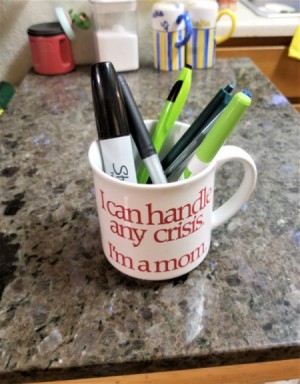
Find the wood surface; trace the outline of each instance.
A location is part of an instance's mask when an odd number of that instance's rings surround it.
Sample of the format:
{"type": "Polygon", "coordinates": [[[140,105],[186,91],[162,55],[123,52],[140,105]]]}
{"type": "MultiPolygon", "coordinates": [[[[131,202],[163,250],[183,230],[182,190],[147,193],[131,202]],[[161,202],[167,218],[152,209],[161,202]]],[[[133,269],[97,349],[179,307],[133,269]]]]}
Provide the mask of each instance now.
{"type": "MultiPolygon", "coordinates": [[[[280,380],[286,380],[300,378],[300,359],[292,359],[290,360],[284,360],[269,362],[237,365],[194,369],[186,370],[151,373],[95,378],[49,382],[47,384],[51,383],[60,384],[258,384],[266,382],[270,382],[280,380]]],[[[46,382],[40,383],[33,384],[46,384],[46,382]]]]}
{"type": "Polygon", "coordinates": [[[294,105],[300,104],[300,61],[293,58],[288,57],[288,46],[261,46],[229,47],[218,47],[216,55],[219,58],[249,57],[257,66],[275,85],[288,99],[294,105]]]}

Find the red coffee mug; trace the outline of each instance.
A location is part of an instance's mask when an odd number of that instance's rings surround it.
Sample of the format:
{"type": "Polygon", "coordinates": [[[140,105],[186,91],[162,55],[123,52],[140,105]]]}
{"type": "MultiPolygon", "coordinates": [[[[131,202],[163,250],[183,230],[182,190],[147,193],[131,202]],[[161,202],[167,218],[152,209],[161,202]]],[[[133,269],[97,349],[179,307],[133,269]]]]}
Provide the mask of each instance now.
{"type": "Polygon", "coordinates": [[[31,50],[33,65],[35,72],[45,75],[54,75],[67,73],[73,70],[75,66],[72,54],[72,50],[70,41],[65,34],[59,22],[51,22],[47,23],[43,23],[34,25],[28,28],[27,32],[29,36],[29,41],[31,50]]]}

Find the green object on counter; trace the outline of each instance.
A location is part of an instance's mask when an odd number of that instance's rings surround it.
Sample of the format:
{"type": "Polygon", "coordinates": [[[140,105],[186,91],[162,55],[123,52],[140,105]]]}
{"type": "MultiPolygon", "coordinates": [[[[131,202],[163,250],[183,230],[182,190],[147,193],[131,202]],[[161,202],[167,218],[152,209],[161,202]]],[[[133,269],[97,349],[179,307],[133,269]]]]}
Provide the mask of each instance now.
{"type": "Polygon", "coordinates": [[[2,81],[0,83],[0,116],[1,116],[6,108],[7,108],[8,104],[13,96],[15,92],[13,86],[6,82],[2,81]]]}
{"type": "Polygon", "coordinates": [[[70,9],[69,11],[69,15],[73,24],[74,24],[78,27],[85,30],[89,29],[91,26],[91,20],[89,16],[86,13],[82,12],[78,13],[74,13],[73,9],[70,9]]]}
{"type": "MultiPolygon", "coordinates": [[[[162,111],[154,132],[152,138],[153,143],[157,153],[159,153],[168,134],[175,123],[183,108],[188,96],[190,90],[192,79],[192,67],[187,64],[181,71],[166,100],[162,111]]],[[[139,183],[146,183],[149,177],[149,174],[144,164],[143,163],[138,172],[137,178],[139,183]]]]}

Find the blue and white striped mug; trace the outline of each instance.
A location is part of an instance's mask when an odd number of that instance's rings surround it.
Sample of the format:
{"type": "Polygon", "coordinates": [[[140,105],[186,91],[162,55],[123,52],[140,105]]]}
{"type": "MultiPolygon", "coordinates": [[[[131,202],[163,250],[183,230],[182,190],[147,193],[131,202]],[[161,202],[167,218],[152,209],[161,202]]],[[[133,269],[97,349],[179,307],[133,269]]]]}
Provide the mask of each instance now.
{"type": "Polygon", "coordinates": [[[188,14],[184,10],[184,5],[180,3],[158,2],[153,5],[152,10],[152,20],[154,59],[154,66],[156,69],[165,71],[180,70],[185,66],[185,46],[191,36],[192,30],[192,25],[188,14]]]}
{"type": "Polygon", "coordinates": [[[186,63],[197,69],[204,69],[213,67],[215,63],[216,51],[216,44],[223,42],[231,37],[235,30],[236,24],[236,18],[234,12],[228,9],[224,9],[219,12],[218,7],[218,3],[214,1],[209,1],[203,0],[191,4],[188,8],[188,12],[192,22],[192,28],[193,28],[191,37],[186,46],[186,63]],[[226,14],[231,20],[231,26],[228,32],[224,35],[220,36],[216,36],[216,23],[226,14]]]}

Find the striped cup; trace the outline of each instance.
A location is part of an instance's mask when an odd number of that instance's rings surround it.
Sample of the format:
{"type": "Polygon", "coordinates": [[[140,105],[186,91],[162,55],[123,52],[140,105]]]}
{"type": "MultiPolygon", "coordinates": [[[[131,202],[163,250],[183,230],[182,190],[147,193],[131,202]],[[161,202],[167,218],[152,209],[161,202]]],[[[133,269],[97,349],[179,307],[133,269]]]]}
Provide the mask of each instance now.
{"type": "Polygon", "coordinates": [[[188,10],[192,23],[192,35],[186,46],[186,63],[191,65],[193,68],[204,69],[213,67],[215,62],[216,52],[216,44],[223,42],[231,37],[235,30],[236,20],[234,12],[228,9],[222,10],[218,13],[218,3],[213,1],[208,1],[204,0],[190,5],[188,10]],[[220,18],[225,15],[228,15],[231,20],[231,26],[229,32],[222,36],[216,36],[216,25],[220,18]]]}
{"type": "Polygon", "coordinates": [[[191,35],[192,31],[192,25],[188,14],[184,12],[184,4],[159,2],[154,4],[152,8],[152,22],[154,58],[154,67],[159,70],[169,71],[176,70],[181,70],[185,65],[185,46],[191,35]]]}

